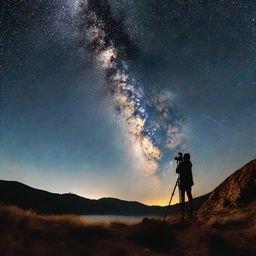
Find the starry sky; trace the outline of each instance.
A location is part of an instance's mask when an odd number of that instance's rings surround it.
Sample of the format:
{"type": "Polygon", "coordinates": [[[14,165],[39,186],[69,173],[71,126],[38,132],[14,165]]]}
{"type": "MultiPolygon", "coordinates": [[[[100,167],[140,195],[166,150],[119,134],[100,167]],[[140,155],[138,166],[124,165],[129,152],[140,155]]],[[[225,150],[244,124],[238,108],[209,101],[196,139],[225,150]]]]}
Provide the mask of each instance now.
{"type": "Polygon", "coordinates": [[[149,204],[167,205],[176,178],[174,158],[179,151],[191,153],[194,180],[193,195],[199,196],[212,190],[234,171],[256,157],[256,5],[255,1],[203,0],[72,0],[38,1],[5,0],[0,6],[0,73],[0,179],[16,180],[35,187],[58,193],[71,192],[90,198],[115,197],[127,200],[134,200],[149,204]]]}

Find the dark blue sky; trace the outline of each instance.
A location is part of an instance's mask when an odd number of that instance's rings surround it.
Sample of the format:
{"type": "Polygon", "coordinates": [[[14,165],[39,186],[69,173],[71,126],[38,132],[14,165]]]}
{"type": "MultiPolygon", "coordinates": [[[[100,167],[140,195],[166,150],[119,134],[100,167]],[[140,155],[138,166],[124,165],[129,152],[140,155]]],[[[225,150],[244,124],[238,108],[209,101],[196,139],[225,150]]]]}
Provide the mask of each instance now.
{"type": "MultiPolygon", "coordinates": [[[[74,192],[90,198],[110,196],[150,203],[167,203],[170,187],[174,184],[176,177],[173,158],[179,150],[191,153],[195,180],[194,195],[200,195],[210,191],[236,169],[256,156],[256,65],[256,4],[252,1],[195,1],[139,0],[133,1],[109,0],[113,17],[121,22],[123,29],[136,50],[131,56],[127,56],[130,74],[144,91],[146,98],[152,101],[156,95],[163,93],[171,97],[173,119],[182,118],[182,141],[172,149],[163,148],[164,155],[157,173],[157,180],[152,181],[134,169],[133,161],[124,134],[112,105],[105,76],[92,62],[90,49],[80,47],[81,31],[78,26],[75,1],[64,0],[58,5],[49,1],[29,1],[25,4],[21,1],[6,1],[1,12],[1,61],[0,130],[0,178],[21,181],[30,185],[56,192],[74,192]]],[[[161,132],[157,140],[162,141],[161,132]]]]}

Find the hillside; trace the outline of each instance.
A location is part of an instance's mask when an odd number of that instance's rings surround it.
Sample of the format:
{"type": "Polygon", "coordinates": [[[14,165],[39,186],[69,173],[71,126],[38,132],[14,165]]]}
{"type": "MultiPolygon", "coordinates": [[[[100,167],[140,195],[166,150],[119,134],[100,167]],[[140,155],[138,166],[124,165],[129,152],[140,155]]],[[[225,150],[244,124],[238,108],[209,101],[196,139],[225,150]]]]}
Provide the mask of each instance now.
{"type": "Polygon", "coordinates": [[[162,207],[147,206],[138,202],[132,202],[111,198],[104,198],[96,200],[87,199],[74,194],[62,194],[52,193],[42,190],[36,189],[15,181],[8,181],[0,180],[0,204],[5,205],[15,205],[27,209],[32,209],[42,214],[77,214],[81,215],[94,214],[108,214],[131,215],[162,214],[163,210],[162,207]]]}
{"type": "Polygon", "coordinates": [[[207,201],[201,206],[200,212],[207,211],[219,211],[225,209],[230,209],[235,208],[244,207],[252,203],[256,200],[256,159],[251,161],[241,168],[236,171],[231,175],[215,189],[211,193],[207,201]]]}
{"type": "MultiPolygon", "coordinates": [[[[5,205],[15,205],[25,209],[32,209],[41,214],[67,214],[90,215],[97,214],[134,215],[157,215],[162,216],[165,211],[165,207],[155,206],[148,206],[138,202],[134,202],[111,198],[103,198],[96,200],[87,199],[74,194],[62,194],[52,193],[42,190],[36,189],[15,181],[8,181],[0,180],[0,204],[5,205]]],[[[205,202],[208,197],[208,194],[194,199],[195,208],[197,209],[205,202]]],[[[179,204],[171,206],[170,213],[176,213],[179,209],[179,204]]]]}

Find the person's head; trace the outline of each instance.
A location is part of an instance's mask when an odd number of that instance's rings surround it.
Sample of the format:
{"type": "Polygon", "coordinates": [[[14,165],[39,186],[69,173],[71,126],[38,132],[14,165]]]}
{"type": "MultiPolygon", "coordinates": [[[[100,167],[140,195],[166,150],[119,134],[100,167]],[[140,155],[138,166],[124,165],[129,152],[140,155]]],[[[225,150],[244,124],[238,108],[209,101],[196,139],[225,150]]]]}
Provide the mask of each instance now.
{"type": "Polygon", "coordinates": [[[190,154],[189,153],[185,153],[184,156],[184,161],[187,161],[185,162],[190,161],[190,154]]]}

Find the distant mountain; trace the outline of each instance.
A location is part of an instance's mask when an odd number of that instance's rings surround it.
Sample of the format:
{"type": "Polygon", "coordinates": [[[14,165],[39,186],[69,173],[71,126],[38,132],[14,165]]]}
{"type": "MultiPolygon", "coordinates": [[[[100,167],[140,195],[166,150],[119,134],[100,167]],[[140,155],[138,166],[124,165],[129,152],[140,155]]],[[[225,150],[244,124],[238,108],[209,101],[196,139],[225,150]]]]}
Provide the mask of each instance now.
{"type": "MultiPolygon", "coordinates": [[[[132,201],[126,201],[113,198],[104,198],[96,200],[87,199],[74,194],[62,194],[52,193],[42,190],[36,189],[15,181],[8,181],[0,180],[0,204],[5,205],[15,205],[25,209],[32,209],[42,214],[67,214],[90,215],[104,215],[108,214],[119,215],[163,215],[165,211],[165,207],[155,206],[148,206],[138,202],[132,201]]],[[[195,207],[198,208],[203,204],[209,195],[205,195],[194,200],[195,207]]],[[[170,211],[170,213],[179,211],[178,205],[172,205],[170,211]]]]}
{"type": "Polygon", "coordinates": [[[124,215],[122,214],[133,215],[162,214],[162,207],[147,206],[137,202],[130,202],[113,198],[104,198],[97,200],[87,199],[74,194],[62,194],[52,193],[42,190],[36,189],[15,181],[8,181],[0,180],[0,204],[9,205],[15,205],[27,209],[33,209],[42,214],[68,214],[66,213],[83,215],[92,214],[117,214],[124,215]]]}
{"type": "Polygon", "coordinates": [[[200,212],[207,211],[217,210],[218,211],[227,208],[232,208],[243,207],[248,205],[256,200],[256,159],[255,159],[236,171],[223,182],[215,189],[211,193],[206,201],[200,209],[200,212]]]}

